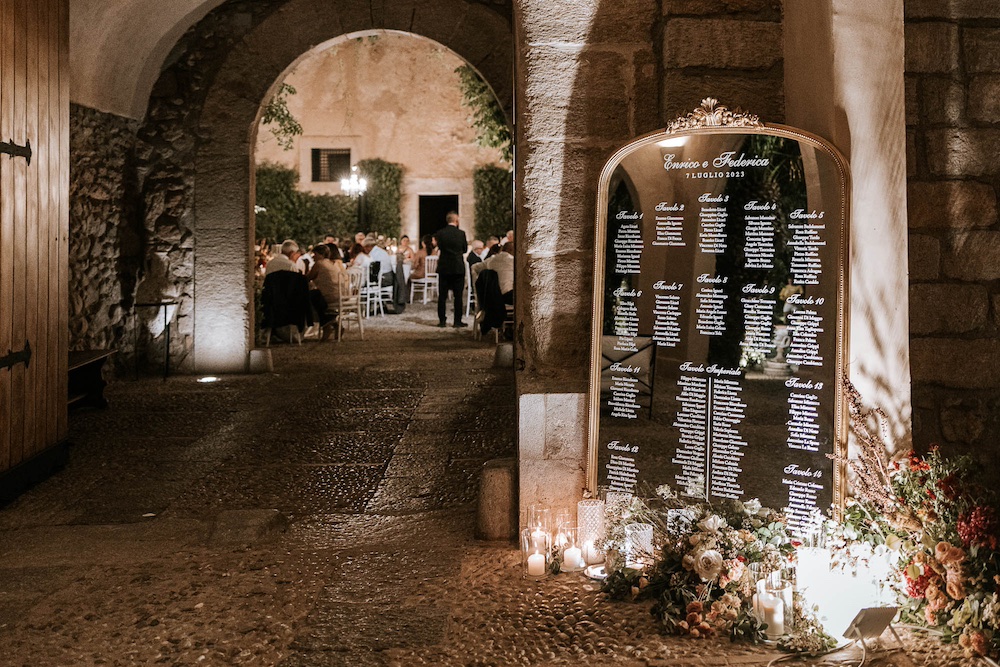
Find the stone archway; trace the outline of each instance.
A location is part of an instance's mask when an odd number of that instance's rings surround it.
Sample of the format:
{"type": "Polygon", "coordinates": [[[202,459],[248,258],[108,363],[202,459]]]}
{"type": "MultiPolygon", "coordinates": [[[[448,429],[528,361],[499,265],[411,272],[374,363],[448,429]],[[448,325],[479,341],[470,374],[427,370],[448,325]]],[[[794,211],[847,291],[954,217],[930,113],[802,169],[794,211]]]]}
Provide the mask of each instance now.
{"type": "MultiPolygon", "coordinates": [[[[509,19],[488,5],[467,0],[405,1],[375,11],[370,3],[357,0],[332,5],[324,0],[291,0],[264,17],[239,38],[207,85],[199,113],[193,171],[190,175],[188,225],[191,235],[189,327],[191,350],[185,365],[195,372],[244,372],[252,342],[251,250],[254,221],[250,194],[253,189],[253,151],[261,105],[284,75],[305,53],[335,38],[371,30],[394,30],[418,35],[442,43],[477,69],[509,109],[512,100],[513,42],[509,19]]],[[[147,189],[146,202],[160,199],[147,189]]]]}

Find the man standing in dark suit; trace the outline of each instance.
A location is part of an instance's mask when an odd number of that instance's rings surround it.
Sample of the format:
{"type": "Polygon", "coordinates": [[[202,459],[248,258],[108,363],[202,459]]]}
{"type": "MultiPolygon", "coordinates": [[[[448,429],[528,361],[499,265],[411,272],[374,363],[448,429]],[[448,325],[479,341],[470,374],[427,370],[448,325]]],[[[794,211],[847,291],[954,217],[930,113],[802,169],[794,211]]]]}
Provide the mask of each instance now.
{"type": "Polygon", "coordinates": [[[438,307],[439,327],[446,327],[446,306],[448,291],[454,294],[454,327],[458,328],[467,326],[462,320],[463,299],[461,295],[464,287],[465,271],[463,256],[468,247],[466,233],[459,229],[459,215],[455,212],[449,212],[446,217],[447,224],[434,235],[439,249],[439,256],[437,268],[439,285],[438,296],[438,307]]]}

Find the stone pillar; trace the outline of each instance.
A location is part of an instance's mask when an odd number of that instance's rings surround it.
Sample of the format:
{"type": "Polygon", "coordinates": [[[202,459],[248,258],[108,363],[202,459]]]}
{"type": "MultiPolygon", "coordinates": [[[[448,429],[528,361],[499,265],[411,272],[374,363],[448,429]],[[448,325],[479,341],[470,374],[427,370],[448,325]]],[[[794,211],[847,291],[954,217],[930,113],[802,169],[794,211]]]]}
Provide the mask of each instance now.
{"type": "Polygon", "coordinates": [[[253,346],[251,296],[249,287],[252,283],[247,257],[252,255],[252,240],[246,222],[251,216],[247,183],[251,182],[249,162],[226,155],[199,154],[200,178],[195,198],[198,215],[194,228],[198,239],[194,260],[194,372],[242,373],[247,371],[249,353],[253,346]],[[228,197],[198,196],[204,191],[211,193],[226,192],[228,197]]]}
{"type": "Polygon", "coordinates": [[[515,345],[519,407],[519,471],[521,508],[537,502],[555,507],[574,507],[584,488],[587,433],[587,404],[596,190],[600,170],[611,153],[633,136],[658,127],[658,90],[652,38],[659,12],[654,0],[623,0],[581,3],[568,0],[520,0],[515,3],[517,110],[517,327],[515,345]]]}
{"type": "Polygon", "coordinates": [[[868,403],[881,405],[891,420],[891,439],[900,449],[911,446],[911,419],[907,276],[906,151],[903,68],[903,0],[818,0],[809,3],[789,2],[785,4],[785,103],[787,123],[828,139],[848,157],[852,171],[851,284],[849,375],[868,403]]]}

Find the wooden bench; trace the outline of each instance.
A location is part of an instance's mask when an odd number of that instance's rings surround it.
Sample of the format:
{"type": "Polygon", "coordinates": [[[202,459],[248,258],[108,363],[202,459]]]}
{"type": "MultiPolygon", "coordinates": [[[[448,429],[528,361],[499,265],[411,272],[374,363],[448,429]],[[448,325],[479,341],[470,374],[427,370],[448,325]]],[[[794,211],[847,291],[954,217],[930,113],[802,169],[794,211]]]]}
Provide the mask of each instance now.
{"type": "Polygon", "coordinates": [[[108,404],[104,396],[104,389],[107,384],[103,378],[103,367],[108,358],[114,354],[116,350],[90,350],[69,352],[68,375],[68,405],[70,409],[83,407],[106,408],[108,404]]]}

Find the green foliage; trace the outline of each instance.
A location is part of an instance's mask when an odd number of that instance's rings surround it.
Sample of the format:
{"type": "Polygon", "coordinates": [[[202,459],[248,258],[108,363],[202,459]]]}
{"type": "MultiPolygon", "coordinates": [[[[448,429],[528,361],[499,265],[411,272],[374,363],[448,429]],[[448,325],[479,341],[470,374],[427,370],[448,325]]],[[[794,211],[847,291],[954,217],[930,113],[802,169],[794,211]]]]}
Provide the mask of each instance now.
{"type": "Polygon", "coordinates": [[[318,195],[300,192],[296,188],[299,179],[297,171],[275,164],[265,163],[258,166],[256,172],[256,205],[263,208],[256,216],[256,236],[274,242],[280,242],[289,237],[304,245],[314,243],[328,233],[340,237],[353,233],[357,217],[357,202],[348,197],[340,195],[318,195]]]}
{"type": "Polygon", "coordinates": [[[287,83],[282,83],[275,94],[265,107],[262,117],[262,124],[268,127],[278,143],[285,151],[293,149],[295,137],[303,134],[303,128],[290,112],[287,105],[287,96],[296,94],[296,89],[287,83]]]}
{"type": "Polygon", "coordinates": [[[494,165],[485,165],[476,169],[473,175],[475,207],[475,233],[477,238],[484,240],[491,236],[503,237],[509,229],[513,229],[513,183],[511,170],[494,165]]]}
{"type": "Polygon", "coordinates": [[[399,237],[401,229],[401,203],[403,167],[398,164],[379,159],[360,160],[357,165],[360,173],[367,181],[367,189],[364,198],[366,229],[359,231],[373,231],[388,237],[399,237]]]}
{"type": "Polygon", "coordinates": [[[472,67],[464,65],[454,70],[459,76],[460,86],[463,96],[463,104],[471,110],[472,114],[469,122],[477,131],[477,143],[484,147],[500,149],[503,160],[509,164],[512,160],[512,132],[502,108],[491,89],[472,67]]]}

